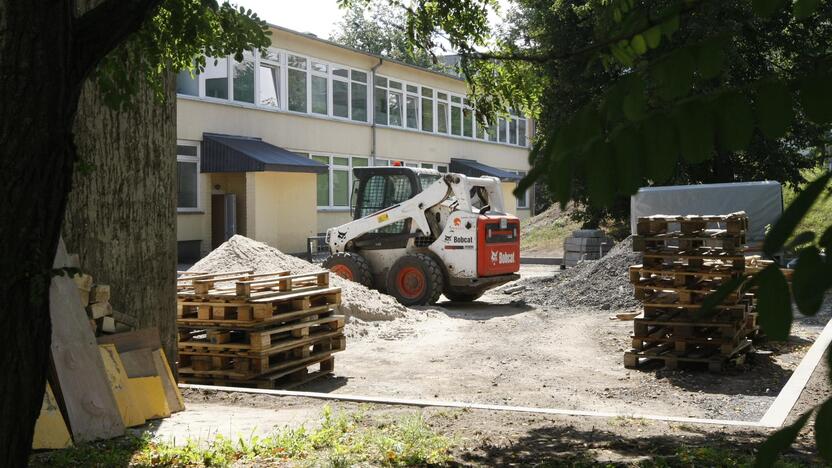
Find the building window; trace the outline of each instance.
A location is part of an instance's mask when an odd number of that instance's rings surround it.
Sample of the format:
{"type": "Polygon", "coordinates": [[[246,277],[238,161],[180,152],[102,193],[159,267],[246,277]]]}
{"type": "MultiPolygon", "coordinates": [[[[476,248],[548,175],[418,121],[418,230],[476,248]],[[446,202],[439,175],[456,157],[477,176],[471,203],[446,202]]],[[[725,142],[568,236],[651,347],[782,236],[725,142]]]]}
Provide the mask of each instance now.
{"type": "Polygon", "coordinates": [[[465,105],[462,116],[463,120],[463,136],[471,138],[473,137],[473,114],[472,110],[468,104],[467,98],[465,101],[465,105]]]}
{"type": "Polygon", "coordinates": [[[199,74],[195,73],[192,77],[190,70],[182,70],[177,74],[176,91],[179,94],[193,96],[199,96],[199,74]]]}
{"type": "Polygon", "coordinates": [[[517,143],[517,130],[518,124],[517,126],[518,118],[511,118],[509,126],[509,143],[513,145],[517,143]]]}
{"type": "Polygon", "coordinates": [[[527,147],[527,119],[521,118],[518,122],[518,144],[523,147],[527,147]]]}
{"type": "Polygon", "coordinates": [[[351,70],[351,116],[352,120],[363,122],[367,122],[367,73],[355,70],[351,70]]]}
{"type": "Polygon", "coordinates": [[[406,88],[407,93],[406,96],[406,126],[409,128],[418,130],[419,126],[419,104],[418,87],[413,85],[407,85],[406,88]]]}
{"type": "Polygon", "coordinates": [[[447,93],[438,92],[437,95],[437,107],[436,111],[437,117],[437,132],[447,134],[448,132],[448,114],[449,110],[448,105],[448,97],[447,93]]]}
{"type": "Polygon", "coordinates": [[[290,54],[287,58],[288,68],[288,109],[292,111],[307,113],[307,59],[305,58],[290,54]]]}
{"type": "MultiPolygon", "coordinates": [[[[325,207],[329,206],[330,179],[329,170],[325,173],[321,173],[317,174],[317,183],[316,187],[317,197],[317,206],[321,207],[325,207]]],[[[330,163],[328,156],[321,156],[313,155],[310,159],[329,165],[330,163]]]]}
{"type": "Polygon", "coordinates": [[[433,102],[433,91],[431,88],[421,87],[422,103],[422,130],[426,132],[434,132],[433,113],[434,115],[433,102]]]}
{"type": "MultiPolygon", "coordinates": [[[[516,197],[516,207],[519,209],[528,209],[529,205],[529,189],[523,193],[522,197],[516,197]]],[[[522,171],[511,171],[522,177],[526,177],[526,172],[522,171]]]]}
{"type": "Polygon", "coordinates": [[[255,82],[254,77],[255,63],[253,54],[250,52],[244,52],[244,56],[243,62],[238,62],[234,61],[233,66],[233,74],[232,85],[233,100],[239,102],[254,103],[254,94],[255,82]]]}
{"type": "Polygon", "coordinates": [[[369,165],[369,158],[329,155],[312,155],[311,159],[328,165],[328,172],[317,175],[317,208],[344,208],[348,207],[355,182],[355,178],[350,176],[353,167],[365,167],[369,165]]]}
{"type": "Polygon", "coordinates": [[[314,61],[312,63],[311,88],[311,111],[317,114],[328,115],[328,77],[329,65],[314,61]]]}
{"type": "Polygon", "coordinates": [[[462,136],[462,102],[460,97],[456,96],[451,96],[451,135],[462,136]]]}
{"type": "Polygon", "coordinates": [[[209,57],[205,59],[207,63],[203,72],[200,76],[203,83],[204,92],[206,97],[221,99],[228,99],[228,60],[224,57],[215,59],[209,57]]]}
{"type": "Polygon", "coordinates": [[[333,116],[344,118],[349,118],[349,69],[334,67],[332,73],[332,86],[333,116]]]}
{"type": "Polygon", "coordinates": [[[403,95],[401,91],[403,83],[390,80],[388,82],[389,89],[388,94],[388,100],[389,108],[388,112],[389,118],[389,125],[401,127],[403,124],[403,95]]]}
{"type": "Polygon", "coordinates": [[[388,125],[388,116],[387,112],[388,108],[387,93],[387,78],[377,76],[373,79],[375,84],[373,96],[374,104],[374,123],[382,125],[388,125]]]}
{"type": "Polygon", "coordinates": [[[193,144],[187,144],[183,143],[177,145],[177,207],[179,211],[194,211],[199,208],[198,195],[198,179],[199,169],[198,146],[193,144]]]}
{"type": "Polygon", "coordinates": [[[280,67],[272,64],[266,64],[261,62],[259,69],[259,81],[258,104],[265,107],[279,108],[280,102],[280,67]]]}
{"type": "Polygon", "coordinates": [[[504,143],[508,142],[507,141],[507,128],[506,121],[504,118],[500,118],[499,121],[499,142],[504,143]]]}

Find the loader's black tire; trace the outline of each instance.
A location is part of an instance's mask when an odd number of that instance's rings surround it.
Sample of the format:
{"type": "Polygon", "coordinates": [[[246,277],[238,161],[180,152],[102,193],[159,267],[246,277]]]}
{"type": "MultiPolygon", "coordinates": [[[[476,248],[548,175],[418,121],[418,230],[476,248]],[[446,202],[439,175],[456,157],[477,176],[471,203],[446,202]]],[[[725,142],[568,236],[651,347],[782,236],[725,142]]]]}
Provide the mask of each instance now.
{"type": "Polygon", "coordinates": [[[359,254],[350,252],[344,253],[336,253],[330,256],[324,261],[323,266],[340,277],[359,283],[369,288],[373,288],[373,279],[369,264],[366,259],[359,254]]]}
{"type": "Polygon", "coordinates": [[[444,293],[445,297],[454,302],[472,302],[476,300],[483,295],[484,291],[474,292],[447,291],[446,291],[444,293]]]}
{"type": "Polygon", "coordinates": [[[401,303],[407,306],[416,305],[427,305],[435,303],[442,294],[443,286],[443,276],[440,266],[430,256],[423,254],[409,254],[398,259],[389,270],[386,281],[387,293],[393,296],[401,303]]]}

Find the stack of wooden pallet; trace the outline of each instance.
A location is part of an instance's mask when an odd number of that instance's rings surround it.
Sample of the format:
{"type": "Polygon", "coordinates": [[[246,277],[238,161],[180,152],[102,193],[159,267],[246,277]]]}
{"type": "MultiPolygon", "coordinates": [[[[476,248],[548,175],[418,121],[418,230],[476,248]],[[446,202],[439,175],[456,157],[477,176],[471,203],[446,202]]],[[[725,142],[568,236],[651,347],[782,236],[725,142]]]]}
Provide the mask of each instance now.
{"type": "Polygon", "coordinates": [[[330,286],[328,271],[293,275],[286,271],[256,274],[251,269],[217,274],[183,273],[178,280],[179,373],[184,382],[269,388],[289,388],[332,372],[334,368],[334,353],[345,350],[344,317],[335,313],[341,299],[340,288],[330,286]],[[318,366],[318,370],[311,372],[310,366],[318,366]]]}
{"type": "Polygon", "coordinates": [[[707,365],[709,370],[719,372],[727,362],[740,356],[751,347],[751,338],[757,331],[754,295],[747,290],[745,284],[729,296],[716,308],[715,313],[704,316],[699,310],[705,298],[722,284],[734,278],[747,276],[744,250],[748,220],[744,212],[719,216],[655,216],[639,218],[637,222],[637,234],[634,238],[634,250],[643,252],[643,264],[631,266],[629,272],[636,296],[643,302],[644,312],[643,317],[635,319],[632,350],[624,354],[625,367],[634,368],[646,362],[657,360],[662,361],[667,368],[677,368],[680,363],[699,363],[707,365]]]}

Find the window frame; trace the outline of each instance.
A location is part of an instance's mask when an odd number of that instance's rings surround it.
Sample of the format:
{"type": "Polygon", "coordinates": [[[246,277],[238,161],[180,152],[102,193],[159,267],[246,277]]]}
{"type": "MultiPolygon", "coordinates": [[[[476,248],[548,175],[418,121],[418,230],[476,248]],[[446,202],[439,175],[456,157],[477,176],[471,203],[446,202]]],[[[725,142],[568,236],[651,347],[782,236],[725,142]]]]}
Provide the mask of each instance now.
{"type": "Polygon", "coordinates": [[[202,182],[200,177],[201,173],[201,142],[192,140],[180,140],[178,139],[176,144],[177,146],[176,162],[196,163],[196,207],[180,207],[178,201],[178,185],[177,188],[177,213],[201,213],[203,209],[201,197],[202,182]],[[184,155],[180,155],[178,149],[179,146],[188,146],[196,148],[196,156],[184,155]]]}
{"type": "Polygon", "coordinates": [[[353,169],[357,167],[373,167],[372,157],[368,156],[352,155],[334,153],[299,150],[291,150],[291,152],[303,154],[310,159],[314,157],[327,158],[328,192],[328,205],[318,205],[316,194],[316,210],[321,211],[345,212],[350,210],[350,204],[352,195],[354,188],[355,177],[353,175],[353,169]],[[342,171],[346,170],[348,175],[347,205],[335,205],[334,170],[342,171]],[[348,166],[334,164],[335,158],[348,158],[348,166]],[[366,160],[367,164],[355,166],[354,159],[361,159],[366,160]]]}

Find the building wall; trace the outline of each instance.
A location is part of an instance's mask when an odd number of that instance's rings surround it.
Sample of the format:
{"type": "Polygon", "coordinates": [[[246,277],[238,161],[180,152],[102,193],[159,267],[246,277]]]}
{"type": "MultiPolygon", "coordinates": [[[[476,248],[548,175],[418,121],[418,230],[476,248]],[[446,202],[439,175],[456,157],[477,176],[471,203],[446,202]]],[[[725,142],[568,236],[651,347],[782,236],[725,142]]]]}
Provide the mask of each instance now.
{"type": "Polygon", "coordinates": [[[247,226],[251,228],[248,237],[268,244],[288,253],[306,252],[306,238],[316,234],[317,212],[315,205],[315,175],[306,173],[257,172],[248,174],[247,181],[251,196],[247,200],[249,213],[255,221],[247,226]]]}

